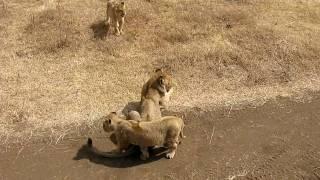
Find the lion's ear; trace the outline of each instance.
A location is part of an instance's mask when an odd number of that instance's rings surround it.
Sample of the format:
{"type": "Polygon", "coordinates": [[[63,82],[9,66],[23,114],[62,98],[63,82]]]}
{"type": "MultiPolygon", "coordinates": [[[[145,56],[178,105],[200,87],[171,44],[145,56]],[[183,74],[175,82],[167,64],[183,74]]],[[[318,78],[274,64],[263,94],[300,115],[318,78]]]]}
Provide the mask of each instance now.
{"type": "Polygon", "coordinates": [[[162,68],[158,68],[154,71],[157,73],[163,72],[163,69],[162,68]]]}

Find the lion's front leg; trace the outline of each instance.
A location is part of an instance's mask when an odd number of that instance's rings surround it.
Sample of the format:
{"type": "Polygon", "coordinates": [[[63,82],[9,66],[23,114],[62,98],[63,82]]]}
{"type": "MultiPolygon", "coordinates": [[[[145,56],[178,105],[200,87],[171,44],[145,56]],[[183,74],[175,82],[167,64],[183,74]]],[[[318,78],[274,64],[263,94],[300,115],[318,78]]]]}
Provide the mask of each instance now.
{"type": "Polygon", "coordinates": [[[114,145],[117,145],[117,139],[115,133],[112,133],[109,138],[114,145]]]}
{"type": "Polygon", "coordinates": [[[130,145],[126,139],[122,139],[124,138],[122,137],[117,134],[116,135],[117,148],[118,152],[122,153],[124,151],[128,149],[129,145],[130,145]]]}
{"type": "Polygon", "coordinates": [[[116,20],[114,23],[115,33],[116,35],[120,35],[119,26],[119,24],[116,20]]]}
{"type": "Polygon", "coordinates": [[[166,144],[168,148],[168,153],[167,151],[166,156],[168,159],[172,159],[175,155],[179,142],[179,137],[178,139],[179,134],[172,134],[170,138],[167,140],[166,144]]]}
{"type": "Polygon", "coordinates": [[[123,34],[123,28],[124,22],[124,18],[121,18],[120,22],[119,20],[119,28],[120,34],[123,34]]]}
{"type": "Polygon", "coordinates": [[[170,144],[169,149],[166,155],[166,156],[168,159],[172,159],[175,155],[177,149],[178,143],[175,142],[175,143],[170,144]]]}
{"type": "Polygon", "coordinates": [[[105,22],[105,24],[109,26],[111,22],[111,18],[107,15],[105,22]]]}
{"type": "Polygon", "coordinates": [[[172,96],[173,88],[172,88],[168,91],[164,93],[166,94],[162,97],[161,98],[159,102],[160,106],[163,106],[160,108],[167,110],[168,108],[168,104],[170,100],[171,94],[172,96]]]}

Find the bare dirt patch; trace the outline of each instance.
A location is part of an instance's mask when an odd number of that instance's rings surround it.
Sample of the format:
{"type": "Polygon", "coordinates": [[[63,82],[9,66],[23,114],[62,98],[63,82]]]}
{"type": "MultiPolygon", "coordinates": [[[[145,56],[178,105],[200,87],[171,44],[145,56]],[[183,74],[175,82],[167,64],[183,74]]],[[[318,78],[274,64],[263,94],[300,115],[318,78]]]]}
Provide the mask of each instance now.
{"type": "Polygon", "coordinates": [[[297,103],[281,98],[257,108],[249,107],[243,110],[222,109],[213,111],[204,111],[196,108],[183,112],[166,112],[170,114],[183,115],[186,123],[185,133],[187,137],[179,147],[175,158],[171,160],[165,159],[163,155],[157,155],[162,151],[153,151],[151,159],[146,161],[139,160],[139,153],[131,157],[114,160],[101,158],[89,153],[83,145],[86,141],[86,137],[90,135],[100,148],[109,149],[113,147],[107,139],[105,134],[97,129],[93,133],[85,130],[83,136],[71,136],[56,144],[40,143],[30,144],[26,146],[14,146],[6,151],[2,148],[0,159],[0,178],[6,179],[118,179],[225,179],[320,179],[319,130],[320,125],[318,120],[320,116],[319,108],[320,104],[320,99],[318,95],[312,102],[304,103],[297,103]]]}

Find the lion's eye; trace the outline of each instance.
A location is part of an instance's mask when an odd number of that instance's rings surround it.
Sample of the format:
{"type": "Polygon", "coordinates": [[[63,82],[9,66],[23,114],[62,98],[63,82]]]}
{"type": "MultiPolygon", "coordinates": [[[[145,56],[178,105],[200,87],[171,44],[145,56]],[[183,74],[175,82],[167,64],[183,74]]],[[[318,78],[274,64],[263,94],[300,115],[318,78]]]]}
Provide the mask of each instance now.
{"type": "Polygon", "coordinates": [[[161,85],[165,84],[165,83],[164,79],[160,79],[160,84],[163,84],[161,85]]]}

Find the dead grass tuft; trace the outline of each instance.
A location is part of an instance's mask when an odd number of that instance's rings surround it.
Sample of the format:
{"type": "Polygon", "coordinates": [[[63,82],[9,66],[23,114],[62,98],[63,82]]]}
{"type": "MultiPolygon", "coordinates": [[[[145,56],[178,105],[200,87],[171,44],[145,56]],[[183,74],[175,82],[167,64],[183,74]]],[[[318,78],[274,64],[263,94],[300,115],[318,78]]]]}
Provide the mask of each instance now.
{"type": "Polygon", "coordinates": [[[30,22],[25,29],[26,39],[27,43],[35,47],[39,52],[52,53],[56,52],[60,50],[68,47],[72,47],[76,46],[75,40],[77,35],[79,35],[77,28],[77,25],[74,20],[72,16],[71,12],[70,12],[58,7],[58,9],[51,9],[42,11],[37,14],[32,14],[30,18],[30,22]]]}
{"type": "MultiPolygon", "coordinates": [[[[155,66],[162,65],[181,75],[187,73],[194,77],[201,77],[201,79],[206,81],[219,80],[235,81],[241,85],[250,87],[254,86],[277,84],[285,84],[298,78],[306,72],[311,73],[318,73],[315,67],[320,65],[316,60],[319,56],[319,47],[316,42],[309,42],[311,32],[303,32],[302,34],[289,37],[284,34],[294,30],[283,27],[279,29],[263,24],[260,18],[264,16],[264,12],[269,13],[269,9],[260,8],[262,3],[254,2],[250,3],[242,1],[234,1],[220,4],[212,1],[213,2],[195,2],[191,5],[181,5],[175,10],[178,27],[185,27],[185,31],[191,32],[192,38],[181,42],[187,44],[184,46],[168,46],[158,52],[158,54],[163,54],[160,59],[156,57],[155,66]],[[196,24],[193,26],[186,26],[185,23],[196,24]]],[[[176,39],[175,34],[167,30],[173,37],[170,38],[173,43],[176,39]]],[[[306,17],[299,16],[298,20],[305,20],[306,17]]],[[[268,4],[275,8],[273,3],[268,4]]],[[[294,7],[295,12],[298,8],[294,7]]],[[[308,14],[316,13],[313,11],[308,14]]],[[[300,8],[297,15],[301,10],[300,8]]]]}
{"type": "Polygon", "coordinates": [[[179,29],[171,28],[170,29],[166,29],[164,32],[160,33],[159,32],[159,36],[165,40],[166,41],[172,43],[170,44],[181,43],[187,43],[191,38],[187,32],[183,29],[179,29]]]}
{"type": "Polygon", "coordinates": [[[7,2],[6,4],[5,0],[2,0],[0,4],[0,19],[3,18],[4,18],[8,17],[9,13],[8,7],[7,6],[7,2]]]}

